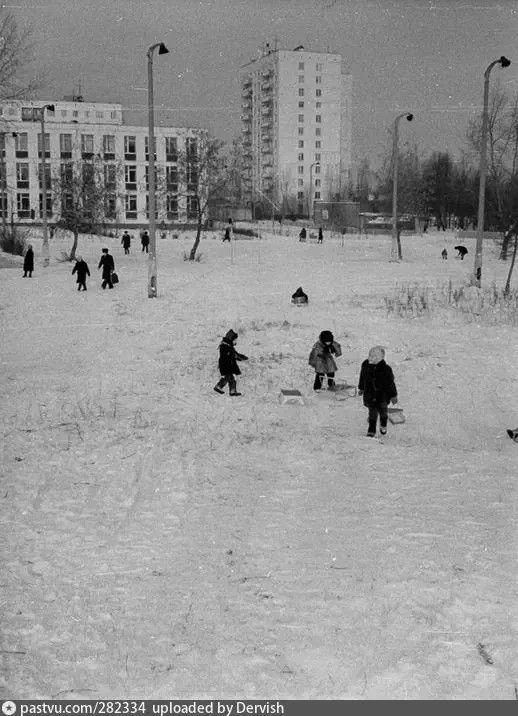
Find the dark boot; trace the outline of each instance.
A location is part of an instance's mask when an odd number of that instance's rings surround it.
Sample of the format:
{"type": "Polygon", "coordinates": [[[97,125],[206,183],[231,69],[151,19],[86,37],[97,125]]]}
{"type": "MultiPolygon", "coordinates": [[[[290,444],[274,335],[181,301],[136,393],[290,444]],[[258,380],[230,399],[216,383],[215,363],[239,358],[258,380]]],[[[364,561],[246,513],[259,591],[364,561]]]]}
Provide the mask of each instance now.
{"type": "Polygon", "coordinates": [[[313,388],[316,392],[316,390],[321,390],[322,387],[323,375],[316,373],[313,388]]]}

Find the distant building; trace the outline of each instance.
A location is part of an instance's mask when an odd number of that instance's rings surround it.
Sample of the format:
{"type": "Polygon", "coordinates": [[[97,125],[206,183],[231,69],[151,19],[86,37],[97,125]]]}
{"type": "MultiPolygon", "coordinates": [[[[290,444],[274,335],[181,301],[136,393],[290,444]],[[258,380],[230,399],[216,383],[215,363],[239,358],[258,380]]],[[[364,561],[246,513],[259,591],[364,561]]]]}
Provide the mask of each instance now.
{"type": "Polygon", "coordinates": [[[267,44],[262,51],[262,56],[244,66],[241,77],[242,99],[242,138],[245,168],[244,189],[247,202],[268,204],[267,197],[286,212],[311,213],[313,201],[335,199],[347,186],[351,165],[351,133],[352,77],[344,71],[341,55],[337,54],[305,51],[302,46],[292,51],[272,49],[267,44]]]}
{"type": "MultiPolygon", "coordinates": [[[[0,171],[5,168],[6,186],[0,185],[0,215],[6,220],[25,224],[42,223],[41,107],[54,104],[54,111],[45,109],[45,145],[48,221],[57,222],[67,200],[66,192],[56,192],[64,176],[69,176],[72,170],[95,168],[96,180],[104,183],[105,193],[104,223],[113,226],[145,226],[148,221],[148,127],[124,125],[122,105],[86,102],[78,98],[68,98],[64,101],[47,102],[39,101],[7,100],[0,103],[0,171]]],[[[197,152],[198,143],[206,134],[206,130],[157,126],[155,130],[157,185],[157,222],[182,224],[196,220],[196,206],[179,179],[178,160],[188,152],[197,152]]]]}

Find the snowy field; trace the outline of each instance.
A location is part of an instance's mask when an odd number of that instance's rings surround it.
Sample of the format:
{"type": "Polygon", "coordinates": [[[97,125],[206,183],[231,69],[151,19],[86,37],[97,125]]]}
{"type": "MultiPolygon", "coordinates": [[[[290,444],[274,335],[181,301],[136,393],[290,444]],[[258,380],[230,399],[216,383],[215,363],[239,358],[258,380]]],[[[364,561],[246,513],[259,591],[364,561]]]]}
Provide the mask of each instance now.
{"type": "MultiPolygon", "coordinates": [[[[122,698],[483,699],[514,700],[518,689],[517,488],[518,447],[504,431],[518,426],[516,327],[467,320],[447,309],[421,318],[387,317],[383,297],[404,281],[460,285],[473,268],[474,240],[464,261],[455,258],[453,233],[403,237],[404,263],[389,263],[389,237],[325,239],[323,246],[280,236],[224,244],[210,236],[201,242],[202,263],[184,262],[193,235],[158,242],[158,300],[147,299],[147,260],[134,240],[130,257],[115,239],[81,237],[79,249],[92,271],[87,292],[77,293],[71,265],[57,260],[71,242],[53,239],[50,268],[41,268],[41,243],[35,239],[36,271],[30,280],[17,267],[0,270],[2,469],[2,698],[122,698]],[[334,393],[313,394],[308,352],[322,329],[331,330],[343,347],[336,379],[356,384],[361,362],[373,344],[384,344],[407,418],[405,425],[391,425],[384,443],[366,438],[366,412],[359,398],[337,399],[334,393]],[[237,348],[249,356],[238,379],[239,399],[216,394],[218,342],[230,327],[239,333],[237,348]],[[103,292],[97,267],[101,246],[111,247],[121,283],[103,292]],[[280,388],[300,389],[306,405],[280,405],[280,388]],[[291,306],[290,296],[300,284],[309,295],[309,307],[291,306]],[[446,244],[450,259],[439,259],[446,244]]],[[[503,287],[508,268],[491,245],[484,252],[484,280],[503,287]]]]}

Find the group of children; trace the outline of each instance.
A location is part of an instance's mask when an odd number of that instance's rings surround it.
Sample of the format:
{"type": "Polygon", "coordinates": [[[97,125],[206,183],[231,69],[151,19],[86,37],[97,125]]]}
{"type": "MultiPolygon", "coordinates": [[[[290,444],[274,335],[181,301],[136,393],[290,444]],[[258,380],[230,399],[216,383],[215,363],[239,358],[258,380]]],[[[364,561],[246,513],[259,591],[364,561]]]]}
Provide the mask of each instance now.
{"type": "MultiPolygon", "coordinates": [[[[375,437],[378,420],[380,434],[385,435],[387,431],[388,413],[388,403],[397,404],[398,400],[393,370],[385,361],[385,349],[379,345],[370,349],[368,357],[361,365],[358,387],[358,394],[363,397],[363,403],[368,410],[368,437],[375,437]]],[[[320,334],[310,353],[308,362],[315,370],[313,389],[317,391],[322,390],[324,379],[327,378],[328,391],[336,388],[334,379],[337,368],[334,358],[342,355],[341,347],[330,331],[324,330],[320,334]]],[[[230,396],[238,396],[235,376],[241,373],[238,362],[248,360],[247,356],[238,352],[235,346],[238,336],[234,330],[229,330],[219,344],[219,361],[218,365],[221,377],[213,390],[223,395],[227,382],[230,396]]]]}

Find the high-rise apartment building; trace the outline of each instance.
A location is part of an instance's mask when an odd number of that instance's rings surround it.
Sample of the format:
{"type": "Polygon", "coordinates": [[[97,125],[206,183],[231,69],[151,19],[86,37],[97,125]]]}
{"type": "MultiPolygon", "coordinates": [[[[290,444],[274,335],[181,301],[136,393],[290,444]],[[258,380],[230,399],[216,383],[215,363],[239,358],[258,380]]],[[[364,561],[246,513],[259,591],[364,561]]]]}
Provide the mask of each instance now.
{"type": "Polygon", "coordinates": [[[302,46],[292,51],[272,49],[267,46],[262,51],[262,56],[244,66],[241,79],[242,95],[242,140],[244,152],[244,193],[247,201],[264,203],[266,196],[285,212],[292,211],[301,214],[311,214],[314,200],[330,200],[340,195],[347,185],[351,166],[351,129],[352,77],[344,71],[342,57],[338,54],[305,51],[302,46]]]}
{"type": "MultiPolygon", "coordinates": [[[[43,214],[42,175],[44,145],[47,195],[47,219],[56,222],[72,200],[70,187],[73,177],[95,182],[103,187],[102,195],[104,206],[103,222],[109,226],[145,226],[148,221],[148,172],[149,146],[148,127],[125,125],[121,105],[75,101],[57,101],[50,103],[39,101],[7,100],[0,104],[0,171],[2,178],[0,188],[0,215],[2,220],[28,224],[41,222],[43,214]],[[43,105],[47,107],[44,119],[45,138],[41,137],[41,114],[43,105]]],[[[157,186],[157,222],[167,224],[194,221],[197,217],[196,200],[190,197],[185,173],[179,165],[183,157],[196,155],[200,142],[206,135],[206,130],[157,126],[155,132],[157,186]]]]}

